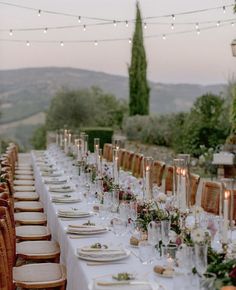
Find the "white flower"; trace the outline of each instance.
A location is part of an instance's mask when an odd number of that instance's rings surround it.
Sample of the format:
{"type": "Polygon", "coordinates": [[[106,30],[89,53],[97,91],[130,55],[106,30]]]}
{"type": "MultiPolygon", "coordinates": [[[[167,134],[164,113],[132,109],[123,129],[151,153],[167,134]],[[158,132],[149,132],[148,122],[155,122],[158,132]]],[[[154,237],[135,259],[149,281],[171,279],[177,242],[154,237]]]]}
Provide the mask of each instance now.
{"type": "Polygon", "coordinates": [[[192,211],[193,215],[198,215],[202,213],[204,212],[202,211],[204,211],[202,207],[200,206],[195,205],[195,206],[192,207],[192,211]]]}
{"type": "Polygon", "coordinates": [[[205,240],[205,231],[200,228],[195,228],[197,229],[193,229],[191,233],[191,237],[193,241],[193,242],[198,243],[204,242],[205,240]]]}
{"type": "Polygon", "coordinates": [[[172,230],[170,230],[169,233],[170,241],[175,243],[176,242],[177,234],[172,230]]]}
{"type": "Polygon", "coordinates": [[[162,193],[159,193],[158,197],[157,198],[158,202],[163,203],[165,203],[167,198],[166,194],[162,193]]]}

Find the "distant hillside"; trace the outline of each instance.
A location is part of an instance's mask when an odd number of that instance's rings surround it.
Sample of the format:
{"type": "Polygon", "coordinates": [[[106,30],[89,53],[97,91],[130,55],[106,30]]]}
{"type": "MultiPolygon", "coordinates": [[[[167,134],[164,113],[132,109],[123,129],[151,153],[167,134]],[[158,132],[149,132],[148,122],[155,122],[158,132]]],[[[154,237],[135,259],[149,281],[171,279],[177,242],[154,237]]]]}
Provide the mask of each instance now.
{"type": "MultiPolygon", "coordinates": [[[[106,92],[112,93],[119,98],[128,99],[128,78],[104,73],[71,68],[31,68],[11,70],[4,70],[0,71],[0,100],[2,116],[0,120],[0,124],[16,121],[29,117],[46,110],[53,96],[60,88],[65,87],[72,89],[88,88],[92,86],[97,86],[101,88],[106,92]]],[[[189,109],[196,98],[197,97],[207,92],[210,92],[218,94],[224,91],[225,85],[220,84],[218,85],[203,86],[194,84],[163,84],[150,82],[151,92],[151,112],[162,113],[185,111],[189,109]]]]}

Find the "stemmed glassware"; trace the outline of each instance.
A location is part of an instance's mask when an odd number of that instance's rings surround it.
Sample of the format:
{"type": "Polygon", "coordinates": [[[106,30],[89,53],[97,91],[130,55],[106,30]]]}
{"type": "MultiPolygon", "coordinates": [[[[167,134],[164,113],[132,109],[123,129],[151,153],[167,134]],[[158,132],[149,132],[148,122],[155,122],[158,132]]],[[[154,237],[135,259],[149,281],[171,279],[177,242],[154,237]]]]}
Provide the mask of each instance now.
{"type": "Polygon", "coordinates": [[[170,220],[162,220],[161,223],[161,238],[163,246],[162,253],[163,256],[163,252],[166,253],[165,249],[168,245],[170,241],[170,228],[171,224],[170,220]]]}
{"type": "Polygon", "coordinates": [[[198,273],[201,277],[206,272],[207,268],[207,255],[208,247],[207,243],[201,244],[197,244],[197,242],[194,246],[195,258],[195,266],[198,273]]]}

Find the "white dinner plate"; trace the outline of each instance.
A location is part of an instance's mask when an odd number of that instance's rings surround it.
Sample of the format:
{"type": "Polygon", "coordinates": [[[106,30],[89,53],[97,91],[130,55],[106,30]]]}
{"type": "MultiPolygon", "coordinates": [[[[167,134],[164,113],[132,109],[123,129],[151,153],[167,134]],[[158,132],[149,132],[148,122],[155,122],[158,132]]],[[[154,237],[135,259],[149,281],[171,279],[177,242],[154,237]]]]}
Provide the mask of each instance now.
{"type": "Polygon", "coordinates": [[[57,213],[58,217],[71,218],[84,218],[89,217],[93,215],[93,213],[84,213],[86,214],[77,213],[77,214],[73,212],[71,213],[72,214],[68,213],[59,212],[57,213]]]}
{"type": "Polygon", "coordinates": [[[122,255],[115,257],[109,257],[109,256],[102,258],[104,257],[91,257],[81,256],[80,257],[79,252],[80,251],[76,252],[76,256],[81,259],[84,260],[88,261],[101,262],[107,262],[116,261],[128,258],[131,252],[127,249],[124,249],[124,255],[122,255]]]}
{"type": "Polygon", "coordinates": [[[84,231],[82,229],[80,230],[77,229],[79,228],[67,227],[67,233],[79,235],[95,235],[105,233],[109,230],[106,228],[102,229],[102,228],[98,230],[94,230],[84,231]]]}

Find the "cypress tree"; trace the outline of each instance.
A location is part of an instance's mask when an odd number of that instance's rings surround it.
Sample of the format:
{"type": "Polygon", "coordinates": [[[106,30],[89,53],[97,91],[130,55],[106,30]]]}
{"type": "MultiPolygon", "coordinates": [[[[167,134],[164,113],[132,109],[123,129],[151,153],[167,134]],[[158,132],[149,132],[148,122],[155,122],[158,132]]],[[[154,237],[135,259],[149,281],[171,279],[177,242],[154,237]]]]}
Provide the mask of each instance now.
{"type": "Polygon", "coordinates": [[[130,116],[139,114],[140,115],[149,115],[149,91],[150,91],[147,80],[146,75],[147,66],[146,55],[144,46],[143,41],[143,34],[142,21],[141,14],[138,1],[136,7],[136,23],[132,41],[132,51],[131,64],[129,67],[129,112],[130,116]]]}

